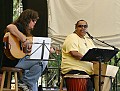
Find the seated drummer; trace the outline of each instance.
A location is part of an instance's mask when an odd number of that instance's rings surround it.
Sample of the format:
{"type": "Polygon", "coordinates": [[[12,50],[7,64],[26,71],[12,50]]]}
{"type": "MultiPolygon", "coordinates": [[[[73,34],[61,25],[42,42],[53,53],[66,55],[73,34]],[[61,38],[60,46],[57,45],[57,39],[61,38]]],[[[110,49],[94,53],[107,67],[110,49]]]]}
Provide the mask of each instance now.
{"type": "MultiPolygon", "coordinates": [[[[75,74],[88,75],[92,75],[93,73],[93,63],[85,61],[82,61],[80,60],[87,51],[91,48],[95,48],[95,46],[92,41],[92,40],[86,37],[85,38],[87,27],[88,29],[88,25],[86,21],[84,20],[79,20],[75,25],[75,31],[71,34],[67,36],[63,44],[62,49],[62,57],[61,68],[61,72],[63,75],[66,74],[75,74]]],[[[89,89],[89,91],[94,91],[93,85],[93,81],[89,80],[87,85],[87,89],[89,89]]]]}

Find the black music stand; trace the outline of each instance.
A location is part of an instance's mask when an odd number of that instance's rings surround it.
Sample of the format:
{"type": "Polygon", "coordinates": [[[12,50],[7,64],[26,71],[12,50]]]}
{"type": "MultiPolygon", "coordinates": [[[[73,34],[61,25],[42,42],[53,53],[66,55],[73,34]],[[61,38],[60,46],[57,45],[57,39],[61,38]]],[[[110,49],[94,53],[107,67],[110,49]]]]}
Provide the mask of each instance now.
{"type": "MultiPolygon", "coordinates": [[[[31,44],[32,44],[32,50],[30,54],[28,53],[27,55],[28,44],[25,51],[26,55],[25,57],[27,62],[27,60],[35,61],[38,61],[38,59],[40,63],[38,63],[42,66],[44,65],[40,62],[45,61],[46,61],[46,63],[43,64],[46,65],[47,65],[47,62],[49,60],[49,56],[50,50],[51,39],[46,37],[33,37],[34,42],[32,43],[28,43],[31,44]]],[[[38,89],[40,89],[42,91],[42,82],[41,80],[41,85],[39,85],[38,89]]],[[[41,71],[42,73],[42,68],[41,71]]]]}
{"type": "MultiPolygon", "coordinates": [[[[28,55],[26,54],[26,60],[30,59],[32,61],[38,61],[38,59],[39,59],[41,67],[42,66],[44,65],[40,62],[43,61],[49,61],[47,60],[52,61],[58,60],[57,59],[57,57],[53,54],[51,53],[50,49],[51,43],[51,39],[46,37],[39,37],[37,42],[36,40],[35,42],[30,44],[34,44],[32,46],[36,47],[30,52],[32,53],[28,55]],[[48,56],[50,53],[51,55],[54,59],[49,59],[49,56],[48,56]],[[35,53],[36,56],[34,56],[35,53]]],[[[39,89],[41,90],[42,88],[42,82],[41,80],[41,84],[39,89]]],[[[54,78],[56,75],[56,74],[52,77],[53,80],[54,78]]],[[[27,53],[27,50],[28,46],[26,49],[26,53],[27,53]]]]}
{"type": "Polygon", "coordinates": [[[114,56],[119,52],[115,50],[106,49],[94,48],[93,49],[89,49],[87,53],[83,56],[81,60],[84,61],[98,61],[99,63],[99,76],[98,74],[99,78],[99,91],[101,91],[101,62],[107,62],[114,56]]]}

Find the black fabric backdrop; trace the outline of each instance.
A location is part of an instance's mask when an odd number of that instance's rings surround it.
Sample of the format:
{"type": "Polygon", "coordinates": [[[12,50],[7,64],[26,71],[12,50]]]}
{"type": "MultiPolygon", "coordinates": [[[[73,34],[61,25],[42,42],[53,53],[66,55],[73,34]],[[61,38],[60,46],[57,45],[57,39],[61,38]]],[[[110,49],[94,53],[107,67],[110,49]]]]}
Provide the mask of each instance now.
{"type": "Polygon", "coordinates": [[[47,37],[48,35],[48,11],[47,7],[48,9],[47,4],[47,0],[22,0],[23,8],[24,10],[29,8],[30,9],[36,10],[39,14],[40,19],[37,21],[35,28],[33,32],[33,35],[41,37],[47,37]]]}
{"type": "MultiPolygon", "coordinates": [[[[11,0],[0,0],[0,7],[1,5],[0,12],[1,12],[0,15],[0,66],[1,68],[2,60],[9,60],[7,57],[6,58],[3,52],[3,44],[2,39],[3,41],[4,30],[7,25],[12,22],[13,18],[12,19],[13,13],[12,14],[13,10],[13,1],[11,0]],[[4,59],[3,58],[4,56],[4,59]]],[[[11,63],[5,63],[8,64],[12,65],[12,61],[11,63]]]]}

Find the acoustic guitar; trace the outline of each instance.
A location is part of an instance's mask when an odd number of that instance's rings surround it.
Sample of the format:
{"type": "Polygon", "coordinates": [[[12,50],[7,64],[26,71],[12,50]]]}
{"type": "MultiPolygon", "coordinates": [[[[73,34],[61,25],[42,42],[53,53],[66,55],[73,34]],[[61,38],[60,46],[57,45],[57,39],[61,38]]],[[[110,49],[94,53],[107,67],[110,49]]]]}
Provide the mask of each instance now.
{"type": "MultiPolygon", "coordinates": [[[[16,38],[18,37],[16,37],[9,32],[7,32],[4,36],[3,40],[4,46],[4,52],[7,57],[12,60],[23,58],[26,54],[25,50],[26,52],[26,49],[22,47],[22,44],[19,39],[16,38]]],[[[29,37],[29,39],[32,39],[32,37],[29,37]]]]}

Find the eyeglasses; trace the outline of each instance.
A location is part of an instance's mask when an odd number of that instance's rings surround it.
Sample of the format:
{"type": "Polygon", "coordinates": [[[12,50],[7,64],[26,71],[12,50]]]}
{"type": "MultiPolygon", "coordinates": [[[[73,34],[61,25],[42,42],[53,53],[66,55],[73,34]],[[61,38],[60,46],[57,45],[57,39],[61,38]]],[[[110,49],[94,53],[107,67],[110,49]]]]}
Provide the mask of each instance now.
{"type": "Polygon", "coordinates": [[[78,27],[83,28],[81,27],[87,28],[89,26],[87,25],[78,25],[78,27]]]}
{"type": "Polygon", "coordinates": [[[32,19],[33,22],[37,22],[37,19],[32,19]]]}

